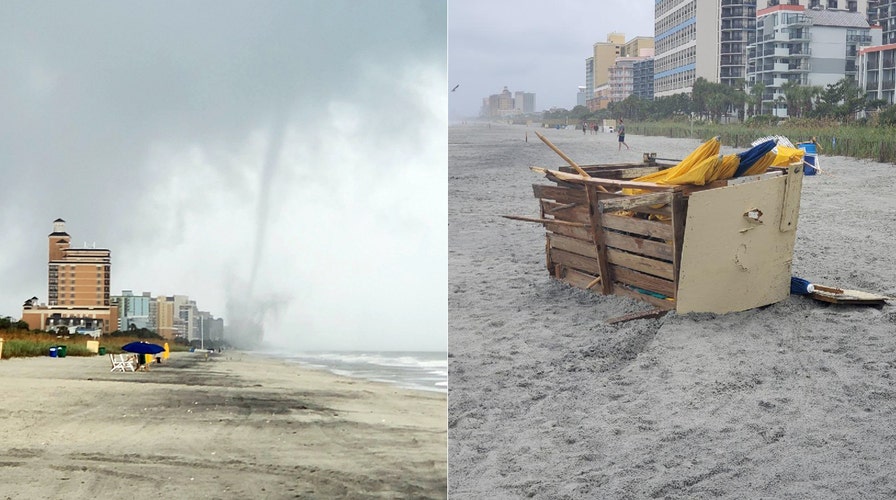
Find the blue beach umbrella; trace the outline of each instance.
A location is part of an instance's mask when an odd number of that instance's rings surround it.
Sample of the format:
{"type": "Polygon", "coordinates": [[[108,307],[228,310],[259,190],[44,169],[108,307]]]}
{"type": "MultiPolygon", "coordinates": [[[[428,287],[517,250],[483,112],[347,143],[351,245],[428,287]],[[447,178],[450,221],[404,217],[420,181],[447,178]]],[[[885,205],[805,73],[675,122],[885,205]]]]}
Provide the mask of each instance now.
{"type": "Polygon", "coordinates": [[[739,165],[733,176],[735,178],[741,176],[761,158],[774,148],[776,146],[776,142],[774,139],[770,139],[742,152],[736,154],[740,159],[739,165]]]}
{"type": "Polygon", "coordinates": [[[157,354],[164,351],[164,347],[155,344],[144,342],[132,342],[121,347],[123,351],[140,354],[157,354]]]}

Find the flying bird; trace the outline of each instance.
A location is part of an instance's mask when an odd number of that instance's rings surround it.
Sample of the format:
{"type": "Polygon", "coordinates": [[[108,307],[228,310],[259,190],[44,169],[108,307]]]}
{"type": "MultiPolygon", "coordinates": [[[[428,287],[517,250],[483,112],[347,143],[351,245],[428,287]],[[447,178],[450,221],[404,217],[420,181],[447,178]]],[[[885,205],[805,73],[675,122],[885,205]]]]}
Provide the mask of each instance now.
{"type": "Polygon", "coordinates": [[[455,85],[455,87],[451,89],[451,92],[454,92],[459,86],[459,84],[455,85]]]}

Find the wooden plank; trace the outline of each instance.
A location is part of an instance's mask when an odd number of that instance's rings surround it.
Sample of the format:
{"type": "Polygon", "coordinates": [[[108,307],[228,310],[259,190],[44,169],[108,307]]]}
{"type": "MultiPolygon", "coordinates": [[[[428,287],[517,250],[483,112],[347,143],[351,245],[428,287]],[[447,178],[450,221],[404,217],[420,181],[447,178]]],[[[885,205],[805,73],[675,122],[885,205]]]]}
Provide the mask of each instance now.
{"type": "Polygon", "coordinates": [[[560,211],[575,207],[579,205],[578,203],[569,203],[565,204],[561,204],[551,209],[550,214],[560,211]]]}
{"type": "Polygon", "coordinates": [[[598,254],[598,271],[601,278],[601,288],[604,295],[613,293],[613,279],[609,269],[609,263],[607,253],[607,249],[604,238],[603,215],[597,209],[600,200],[596,186],[588,185],[586,191],[588,196],[589,206],[591,214],[590,221],[591,219],[592,240],[595,244],[598,254]]]}
{"type": "Polygon", "coordinates": [[[612,192],[626,188],[640,189],[650,191],[681,191],[683,187],[675,185],[662,185],[653,183],[606,179],[591,177],[586,177],[576,174],[557,171],[546,169],[542,167],[530,167],[530,170],[561,181],[565,181],[588,186],[592,186],[599,190],[606,189],[612,192]]]}
{"type": "Polygon", "coordinates": [[[621,216],[610,214],[602,214],[602,220],[605,227],[625,232],[632,233],[668,241],[673,238],[673,232],[671,224],[657,221],[652,221],[630,217],[621,216]]]}
{"type": "MultiPolygon", "coordinates": [[[[649,205],[633,207],[631,211],[638,213],[649,214],[659,214],[666,215],[671,217],[671,209],[666,205],[664,205],[660,208],[654,208],[649,205]]],[[[628,198],[632,196],[619,193],[601,193],[601,200],[610,200],[618,198],[628,198]]]]}
{"type": "Polygon", "coordinates": [[[598,257],[596,248],[593,242],[580,240],[559,235],[549,235],[548,238],[552,249],[558,249],[563,250],[590,258],[597,260],[598,257]]]}
{"type": "Polygon", "coordinates": [[[675,288],[672,281],[641,273],[627,268],[616,266],[612,266],[613,277],[616,281],[655,292],[659,293],[668,297],[674,297],[675,288]]]}
{"type": "MultiPolygon", "coordinates": [[[[634,167],[630,165],[609,165],[605,166],[582,166],[583,169],[593,177],[620,180],[624,179],[627,180],[633,179],[657,172],[662,169],[656,166],[644,166],[634,167]]],[[[573,173],[574,169],[564,166],[559,168],[560,172],[573,173]]]]}
{"type": "Polygon", "coordinates": [[[556,248],[552,248],[550,252],[552,261],[556,264],[561,264],[567,267],[580,270],[595,275],[599,275],[600,271],[600,267],[597,260],[556,248]]]}
{"type": "Polygon", "coordinates": [[[545,219],[535,218],[520,216],[506,215],[502,215],[501,217],[513,220],[528,222],[541,223],[547,225],[547,224],[564,225],[580,227],[585,227],[586,224],[574,222],[571,222],[553,219],[545,219]]]}
{"type": "Polygon", "coordinates": [[[589,284],[593,282],[598,277],[573,269],[568,269],[567,271],[561,280],[570,285],[580,289],[591,291],[595,293],[601,293],[599,287],[595,287],[591,289],[587,288],[589,284]]]}
{"type": "Polygon", "coordinates": [[[553,270],[555,265],[552,259],[551,249],[550,242],[549,238],[545,237],[545,248],[546,268],[550,274],[553,270]]]}
{"type": "Polygon", "coordinates": [[[648,258],[609,248],[606,251],[609,263],[629,268],[638,271],[660,277],[671,281],[674,277],[672,263],[648,258]]]}
{"type": "Polygon", "coordinates": [[[816,284],[814,285],[815,291],[809,295],[814,299],[830,303],[839,304],[864,305],[884,305],[888,299],[888,297],[861,291],[855,290],[842,289],[816,284]]]}
{"type": "Polygon", "coordinates": [[[587,203],[587,196],[584,189],[579,186],[578,189],[564,187],[536,184],[532,185],[535,197],[545,199],[550,199],[562,204],[569,203],[578,203],[583,204],[587,203]]]}
{"type": "Polygon", "coordinates": [[[586,227],[582,225],[571,225],[567,223],[562,224],[551,221],[544,224],[545,229],[553,233],[569,237],[587,241],[592,244],[590,225],[586,227]]]}
{"type": "Polygon", "coordinates": [[[586,204],[568,207],[564,204],[560,204],[549,200],[541,200],[541,205],[546,215],[551,215],[557,220],[572,222],[590,225],[590,216],[588,212],[588,208],[586,204]],[[560,207],[567,207],[563,209],[557,210],[560,207]]]}
{"type": "Polygon", "coordinates": [[[668,313],[669,309],[657,308],[629,314],[607,320],[607,324],[615,324],[640,319],[654,319],[662,316],[668,313]]]}
{"type": "Polygon", "coordinates": [[[631,289],[624,285],[621,284],[615,287],[615,294],[641,301],[646,302],[656,307],[670,310],[676,308],[676,301],[657,298],[650,295],[644,294],[631,289]]]}
{"type": "Polygon", "coordinates": [[[599,202],[598,208],[601,213],[615,212],[626,210],[634,210],[638,207],[654,205],[662,205],[670,203],[672,198],[672,193],[666,192],[654,193],[641,195],[617,197],[610,199],[604,199],[599,202]]]}
{"type": "Polygon", "coordinates": [[[634,253],[641,254],[650,257],[663,260],[673,261],[673,246],[669,244],[623,234],[612,231],[604,231],[606,246],[619,249],[634,253]]]}
{"type": "Polygon", "coordinates": [[[672,214],[672,229],[673,235],[671,243],[673,255],[674,295],[677,299],[678,284],[682,251],[684,240],[686,218],[688,205],[683,194],[679,193],[674,196],[671,204],[672,214]]]}
{"type": "Polygon", "coordinates": [[[780,222],[780,229],[782,232],[795,231],[797,226],[797,221],[799,213],[801,190],[804,172],[802,164],[791,166],[786,177],[782,212],[780,222]]]}

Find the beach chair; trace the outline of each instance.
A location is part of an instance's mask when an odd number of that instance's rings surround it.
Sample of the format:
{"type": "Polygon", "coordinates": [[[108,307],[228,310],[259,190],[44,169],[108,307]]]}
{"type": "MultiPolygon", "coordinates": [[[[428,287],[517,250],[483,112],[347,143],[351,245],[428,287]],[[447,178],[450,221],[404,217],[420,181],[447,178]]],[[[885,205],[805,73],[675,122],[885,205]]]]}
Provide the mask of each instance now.
{"type": "Polygon", "coordinates": [[[111,372],[119,371],[124,372],[129,371],[134,372],[135,368],[133,364],[130,360],[126,360],[123,355],[119,355],[109,354],[112,365],[111,372]]]}

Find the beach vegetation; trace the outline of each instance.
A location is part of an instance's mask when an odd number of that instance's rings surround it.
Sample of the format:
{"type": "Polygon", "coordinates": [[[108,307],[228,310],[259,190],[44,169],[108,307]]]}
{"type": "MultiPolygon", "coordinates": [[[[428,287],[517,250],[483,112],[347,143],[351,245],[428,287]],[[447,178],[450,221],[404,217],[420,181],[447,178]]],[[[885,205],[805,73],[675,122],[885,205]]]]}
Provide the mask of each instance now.
{"type": "Polygon", "coordinates": [[[596,122],[606,118],[625,119],[630,134],[704,140],[720,135],[723,144],[734,147],[747,147],[756,139],[773,135],[785,136],[795,143],[816,139],[820,154],[844,156],[887,162],[896,162],[896,106],[867,96],[853,79],[845,78],[823,87],[784,83],[777,100],[770,100],[770,90],[762,83],[748,85],[742,81],[732,86],[709,82],[701,77],[696,80],[691,93],[657,97],[651,101],[632,95],[621,101],[612,103],[605,109],[590,112],[585,106],[577,106],[570,111],[555,108],[543,116],[561,122],[565,119],[571,123],[596,122]],[[788,117],[772,115],[775,107],[779,110],[786,109],[788,117]]]}
{"type": "MultiPolygon", "coordinates": [[[[78,334],[64,335],[47,332],[8,328],[0,330],[0,336],[3,340],[2,358],[6,359],[18,357],[31,357],[48,356],[51,347],[66,346],[66,356],[94,356],[98,354],[87,349],[87,341],[99,341],[99,345],[104,348],[107,353],[122,353],[122,346],[135,341],[147,340],[139,337],[105,335],[98,338],[87,335],[78,334]]],[[[169,342],[170,351],[186,351],[189,347],[181,343],[169,342]]],[[[160,346],[165,340],[158,336],[160,346]]]]}

